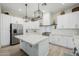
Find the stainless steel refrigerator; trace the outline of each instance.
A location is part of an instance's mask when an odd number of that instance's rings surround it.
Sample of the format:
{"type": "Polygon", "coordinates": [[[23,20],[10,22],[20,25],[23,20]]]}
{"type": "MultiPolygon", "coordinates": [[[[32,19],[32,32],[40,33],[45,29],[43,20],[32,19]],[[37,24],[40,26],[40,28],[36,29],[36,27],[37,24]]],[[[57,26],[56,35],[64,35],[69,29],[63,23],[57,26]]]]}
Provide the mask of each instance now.
{"type": "Polygon", "coordinates": [[[15,35],[23,35],[23,28],[22,24],[10,24],[10,45],[14,45],[19,43],[21,41],[19,39],[15,38],[15,35]]]}

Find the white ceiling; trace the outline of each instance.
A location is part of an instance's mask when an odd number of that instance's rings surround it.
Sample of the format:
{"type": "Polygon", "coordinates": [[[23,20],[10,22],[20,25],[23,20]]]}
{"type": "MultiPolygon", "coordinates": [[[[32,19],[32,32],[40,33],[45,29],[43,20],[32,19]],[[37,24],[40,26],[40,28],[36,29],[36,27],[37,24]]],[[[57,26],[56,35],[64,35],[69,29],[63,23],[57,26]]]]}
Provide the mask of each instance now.
{"type": "MultiPolygon", "coordinates": [[[[15,14],[21,17],[24,17],[26,13],[26,8],[24,3],[1,3],[0,5],[1,5],[2,11],[10,11],[10,12],[13,12],[15,14]]],[[[65,4],[62,4],[62,3],[47,3],[47,5],[46,6],[43,6],[40,4],[40,8],[42,11],[51,12],[54,13],[60,10],[66,9],[72,6],[75,5],[75,3],[65,3],[65,4]]],[[[27,11],[28,11],[28,16],[32,17],[35,10],[37,10],[37,7],[38,7],[37,3],[28,3],[28,10],[27,11]]],[[[76,4],[77,4],[77,3],[76,4]]]]}

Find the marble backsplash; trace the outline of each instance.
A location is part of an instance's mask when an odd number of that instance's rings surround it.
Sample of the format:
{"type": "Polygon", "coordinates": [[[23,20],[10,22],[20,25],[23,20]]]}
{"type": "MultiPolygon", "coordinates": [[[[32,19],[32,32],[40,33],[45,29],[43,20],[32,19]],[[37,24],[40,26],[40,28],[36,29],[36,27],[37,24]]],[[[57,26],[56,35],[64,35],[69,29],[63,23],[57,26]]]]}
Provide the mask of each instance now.
{"type": "Polygon", "coordinates": [[[69,35],[79,35],[79,29],[53,29],[51,33],[52,34],[56,34],[69,35]]]}

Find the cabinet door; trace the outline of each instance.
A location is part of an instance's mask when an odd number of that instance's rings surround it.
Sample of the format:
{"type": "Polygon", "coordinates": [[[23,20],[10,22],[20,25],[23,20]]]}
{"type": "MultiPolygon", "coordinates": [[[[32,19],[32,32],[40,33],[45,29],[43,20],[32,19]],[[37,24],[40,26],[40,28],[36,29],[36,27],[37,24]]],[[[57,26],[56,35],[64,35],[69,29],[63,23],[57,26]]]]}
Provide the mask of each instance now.
{"type": "Polygon", "coordinates": [[[79,26],[78,20],[79,22],[79,12],[73,12],[75,13],[71,13],[63,15],[57,17],[57,27],[60,28],[75,28],[79,27],[78,24],[79,26]]]}
{"type": "Polygon", "coordinates": [[[76,22],[75,27],[78,28],[79,28],[79,13],[76,13],[76,18],[75,16],[76,20],[75,18],[76,21],[75,24],[76,22]]]}
{"type": "Polygon", "coordinates": [[[43,15],[42,24],[45,25],[50,25],[50,13],[44,13],[43,15]]]}
{"type": "Polygon", "coordinates": [[[2,14],[1,17],[2,22],[1,23],[1,45],[3,46],[11,44],[10,43],[10,18],[11,20],[10,16],[2,14]]]}
{"type": "Polygon", "coordinates": [[[54,37],[56,38],[55,41],[55,43],[58,45],[62,45],[60,44],[60,40],[59,36],[54,37]]]}
{"type": "Polygon", "coordinates": [[[72,37],[68,37],[67,42],[67,47],[70,48],[74,48],[73,42],[74,43],[72,39],[74,39],[72,37]]]}
{"type": "Polygon", "coordinates": [[[57,19],[57,28],[60,29],[58,28],[63,28],[64,22],[63,24],[64,21],[61,16],[58,16],[57,19]]]}
{"type": "Polygon", "coordinates": [[[50,34],[49,38],[49,42],[55,44],[55,36],[52,34],[50,34]]]}
{"type": "Polygon", "coordinates": [[[74,40],[75,44],[76,48],[77,46],[78,52],[79,50],[79,37],[77,35],[74,40]]]}
{"type": "Polygon", "coordinates": [[[66,42],[64,38],[65,37],[61,35],[59,41],[61,42],[59,43],[60,45],[65,47],[65,42],[66,42]]]}
{"type": "Polygon", "coordinates": [[[65,20],[67,20],[65,27],[67,24],[67,28],[75,28],[75,19],[74,15],[71,14],[73,13],[65,15],[65,20]]]}

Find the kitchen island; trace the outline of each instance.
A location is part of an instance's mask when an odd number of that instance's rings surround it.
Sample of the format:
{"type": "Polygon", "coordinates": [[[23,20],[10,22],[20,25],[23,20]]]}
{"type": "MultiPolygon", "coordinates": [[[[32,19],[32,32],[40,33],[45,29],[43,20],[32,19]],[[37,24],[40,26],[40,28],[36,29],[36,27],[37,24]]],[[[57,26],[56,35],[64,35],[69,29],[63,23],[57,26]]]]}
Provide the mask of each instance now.
{"type": "Polygon", "coordinates": [[[20,39],[20,48],[26,53],[31,56],[44,56],[48,55],[49,48],[48,37],[46,36],[44,36],[40,34],[30,33],[26,33],[28,34],[20,35],[14,36],[19,39],[20,39]]]}

